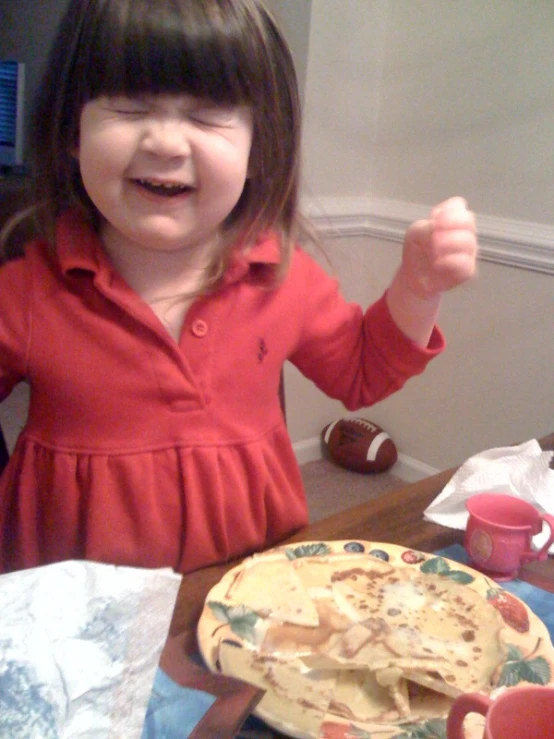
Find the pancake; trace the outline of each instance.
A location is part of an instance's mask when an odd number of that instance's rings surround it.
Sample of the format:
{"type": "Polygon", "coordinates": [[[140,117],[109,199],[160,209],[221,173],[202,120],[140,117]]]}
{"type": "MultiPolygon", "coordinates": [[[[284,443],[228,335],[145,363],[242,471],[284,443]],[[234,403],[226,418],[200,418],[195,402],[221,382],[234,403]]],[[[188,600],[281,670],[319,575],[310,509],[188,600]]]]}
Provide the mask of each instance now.
{"type": "Polygon", "coordinates": [[[336,686],[337,676],[334,671],[317,671],[302,672],[302,665],[294,659],[284,660],[274,656],[262,656],[255,651],[222,639],[219,645],[218,658],[222,672],[247,682],[266,691],[257,708],[273,717],[286,716],[292,727],[313,737],[317,737],[336,686]]]}
{"type": "Polygon", "coordinates": [[[344,667],[367,666],[374,671],[396,667],[404,677],[454,698],[463,693],[492,689],[497,668],[506,654],[499,635],[504,625],[499,612],[476,592],[440,575],[424,574],[405,568],[398,568],[392,573],[378,578],[361,576],[358,571],[336,573],[333,584],[337,605],[356,622],[329,651],[328,656],[344,667]]]}
{"type": "Polygon", "coordinates": [[[361,562],[360,553],[331,553],[324,556],[310,557],[304,557],[293,560],[291,564],[297,573],[306,591],[313,597],[318,598],[333,597],[333,581],[338,572],[349,571],[354,571],[358,568],[367,574],[371,571],[373,578],[382,575],[391,575],[396,569],[382,560],[371,556],[365,556],[361,562]]]}
{"type": "Polygon", "coordinates": [[[316,607],[291,562],[283,553],[277,552],[269,556],[251,557],[239,571],[228,589],[227,597],[230,601],[245,605],[265,618],[305,626],[318,626],[319,619],[316,607]]]}
{"type": "Polygon", "coordinates": [[[351,627],[352,622],[345,614],[341,612],[331,598],[314,599],[319,621],[317,628],[289,623],[268,623],[258,650],[263,654],[277,654],[284,658],[291,656],[308,656],[314,654],[326,654],[331,648],[334,643],[340,639],[342,633],[351,627]]]}
{"type": "Polygon", "coordinates": [[[410,715],[408,691],[406,681],[400,681],[397,686],[401,694],[395,699],[388,688],[379,684],[374,673],[368,670],[340,670],[338,674],[336,686],[329,707],[328,713],[358,723],[396,723],[410,715]],[[398,711],[398,703],[403,707],[398,711]]]}
{"type": "Polygon", "coordinates": [[[467,692],[491,693],[507,651],[500,637],[504,625],[501,615],[480,593],[454,580],[411,567],[394,566],[368,554],[341,553],[293,558],[282,548],[248,559],[230,579],[225,591],[224,604],[247,609],[240,617],[255,613],[255,638],[233,630],[232,618],[217,647],[221,672],[254,684],[267,692],[258,707],[261,716],[286,730],[289,721],[297,736],[320,737],[324,722],[351,721],[361,730],[365,726],[386,728],[447,714],[453,698],[467,692]]]}

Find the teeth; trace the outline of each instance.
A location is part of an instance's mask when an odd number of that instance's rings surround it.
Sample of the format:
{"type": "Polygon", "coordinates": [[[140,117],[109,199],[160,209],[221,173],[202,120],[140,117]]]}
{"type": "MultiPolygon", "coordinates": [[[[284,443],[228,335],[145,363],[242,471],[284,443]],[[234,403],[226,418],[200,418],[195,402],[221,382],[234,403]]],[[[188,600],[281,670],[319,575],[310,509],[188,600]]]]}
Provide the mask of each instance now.
{"type": "Polygon", "coordinates": [[[191,187],[181,182],[174,182],[162,181],[153,179],[137,178],[135,181],[143,187],[154,192],[163,192],[166,194],[175,194],[180,193],[190,188],[191,187]]]}
{"type": "Polygon", "coordinates": [[[170,189],[179,188],[184,188],[188,186],[185,183],[179,182],[171,182],[146,179],[139,178],[137,180],[140,184],[170,189]]]}

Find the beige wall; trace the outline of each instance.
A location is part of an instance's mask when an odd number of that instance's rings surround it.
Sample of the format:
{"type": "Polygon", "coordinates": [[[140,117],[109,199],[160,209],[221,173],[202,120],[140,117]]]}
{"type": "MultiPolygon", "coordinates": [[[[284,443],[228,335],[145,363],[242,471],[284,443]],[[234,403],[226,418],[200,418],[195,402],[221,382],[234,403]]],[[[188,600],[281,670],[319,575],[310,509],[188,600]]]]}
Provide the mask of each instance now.
{"type": "MultiPolygon", "coordinates": [[[[454,193],[463,194],[478,214],[554,225],[554,4],[547,0],[380,0],[313,0],[306,90],[305,193],[314,198],[353,196],[391,199],[428,206],[454,193]]],[[[482,262],[477,281],[446,296],[440,320],[448,341],[448,351],[395,396],[362,413],[389,430],[402,452],[437,468],[450,466],[479,450],[554,431],[554,284],[553,275],[482,262]]],[[[366,304],[378,296],[391,277],[400,257],[400,245],[365,237],[349,237],[328,245],[346,296],[366,304]]],[[[292,369],[287,369],[288,420],[294,442],[315,438],[325,423],[344,412],[341,406],[325,398],[292,369]]]]}
{"type": "Polygon", "coordinates": [[[455,192],[463,192],[478,212],[530,221],[554,223],[554,140],[554,4],[549,0],[365,0],[312,0],[306,103],[305,159],[307,188],[318,195],[372,195],[429,205],[455,192]]]}
{"type": "Polygon", "coordinates": [[[293,55],[301,96],[304,92],[307,70],[308,54],[308,45],[310,29],[312,0],[266,0],[266,4],[275,15],[286,36],[293,55]]]}

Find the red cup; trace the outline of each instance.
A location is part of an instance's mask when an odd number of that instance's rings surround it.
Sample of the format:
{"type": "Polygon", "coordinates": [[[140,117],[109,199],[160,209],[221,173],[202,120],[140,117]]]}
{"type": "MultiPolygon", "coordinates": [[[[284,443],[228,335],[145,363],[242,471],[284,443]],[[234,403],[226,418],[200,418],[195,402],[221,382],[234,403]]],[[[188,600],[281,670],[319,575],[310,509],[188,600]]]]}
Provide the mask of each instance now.
{"type": "Polygon", "coordinates": [[[447,739],[465,739],[463,723],[468,713],[478,713],[487,717],[483,739],[546,739],[554,736],[554,688],[527,685],[508,689],[494,700],[478,693],[464,694],[455,700],[448,716],[446,729],[447,739]]]}
{"type": "Polygon", "coordinates": [[[515,578],[521,566],[529,561],[546,559],[549,548],[554,541],[554,516],[542,514],[530,503],[510,495],[484,492],[470,497],[466,503],[469,514],[465,535],[464,544],[470,560],[469,565],[497,581],[507,581],[515,578]],[[540,550],[532,549],[532,538],[542,531],[543,521],[550,527],[550,537],[540,550]]]}

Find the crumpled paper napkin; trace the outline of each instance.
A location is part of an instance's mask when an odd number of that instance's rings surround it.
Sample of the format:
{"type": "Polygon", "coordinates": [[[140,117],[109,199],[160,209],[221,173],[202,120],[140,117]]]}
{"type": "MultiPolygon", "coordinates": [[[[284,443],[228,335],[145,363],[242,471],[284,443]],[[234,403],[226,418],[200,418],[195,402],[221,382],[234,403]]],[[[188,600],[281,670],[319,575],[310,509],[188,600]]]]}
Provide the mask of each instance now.
{"type": "Polygon", "coordinates": [[[169,569],[152,570],[115,566],[82,561],[69,561],[0,576],[0,736],[15,739],[137,739],[141,737],[144,718],[161,652],[165,643],[181,577],[169,569]]]}
{"type": "MultiPolygon", "coordinates": [[[[548,467],[554,453],[550,451],[543,452],[537,440],[533,439],[519,445],[487,450],[469,458],[457,471],[441,492],[424,511],[424,518],[447,527],[465,530],[469,513],[465,505],[468,498],[480,492],[488,492],[509,494],[522,499],[532,504],[542,513],[554,514],[554,471],[548,467]]],[[[549,531],[545,525],[542,533],[533,538],[534,545],[539,547],[547,541],[549,531]]],[[[554,554],[554,544],[549,551],[554,554]]]]}

